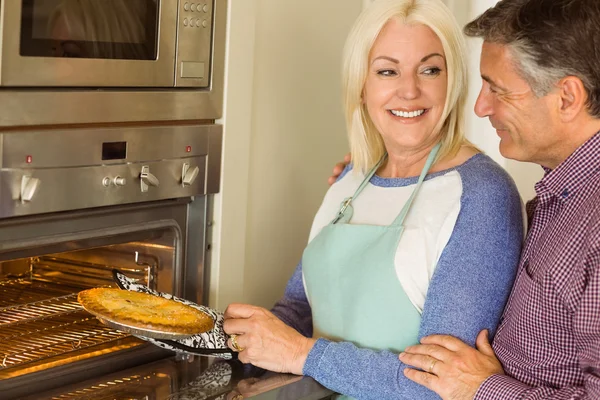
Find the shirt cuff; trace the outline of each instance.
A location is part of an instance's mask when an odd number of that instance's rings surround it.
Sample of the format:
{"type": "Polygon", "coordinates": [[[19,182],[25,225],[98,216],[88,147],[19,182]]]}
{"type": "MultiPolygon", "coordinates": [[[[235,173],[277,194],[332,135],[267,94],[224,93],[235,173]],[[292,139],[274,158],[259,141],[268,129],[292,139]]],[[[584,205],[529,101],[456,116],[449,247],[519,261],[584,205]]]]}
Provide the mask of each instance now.
{"type": "Polygon", "coordinates": [[[319,338],[315,343],[309,353],[305,362],[303,369],[303,374],[311,377],[316,378],[318,372],[320,361],[327,348],[331,342],[328,340],[321,338],[319,338]]]}
{"type": "Polygon", "coordinates": [[[513,399],[520,398],[520,395],[531,389],[531,387],[517,380],[506,375],[492,375],[484,381],[475,394],[474,400],[490,400],[503,398],[508,399],[513,399]]]}

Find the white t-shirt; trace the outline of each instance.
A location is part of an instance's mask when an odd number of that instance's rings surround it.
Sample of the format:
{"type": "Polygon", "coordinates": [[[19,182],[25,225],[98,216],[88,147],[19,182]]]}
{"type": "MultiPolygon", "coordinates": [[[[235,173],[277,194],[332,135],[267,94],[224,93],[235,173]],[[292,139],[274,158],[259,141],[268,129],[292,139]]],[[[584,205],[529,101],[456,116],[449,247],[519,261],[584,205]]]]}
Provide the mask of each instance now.
{"type": "MultiPolygon", "coordinates": [[[[398,279],[409,299],[418,310],[422,312],[429,284],[440,256],[451,236],[461,208],[462,182],[460,174],[455,169],[427,176],[404,222],[405,229],[399,242],[395,257],[395,268],[398,279]]],[[[391,224],[397,217],[416,186],[418,178],[382,178],[374,175],[369,183],[352,203],[354,211],[350,224],[359,224],[385,226],[391,224]]],[[[351,171],[344,175],[329,189],[314,219],[309,238],[309,242],[328,224],[332,221],[340,209],[340,205],[345,198],[352,196],[365,177],[351,171]]]]}

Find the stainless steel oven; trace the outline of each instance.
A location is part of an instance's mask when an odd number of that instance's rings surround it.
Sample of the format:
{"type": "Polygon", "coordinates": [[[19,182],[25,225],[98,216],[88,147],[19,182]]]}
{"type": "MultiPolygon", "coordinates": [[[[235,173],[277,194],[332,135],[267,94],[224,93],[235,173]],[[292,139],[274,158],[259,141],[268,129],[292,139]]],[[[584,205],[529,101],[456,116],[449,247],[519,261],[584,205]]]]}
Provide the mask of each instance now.
{"type": "Polygon", "coordinates": [[[128,335],[102,325],[78,305],[75,295],[84,288],[113,285],[110,271],[116,267],[129,276],[154,288],[206,304],[208,280],[206,274],[207,195],[219,190],[222,131],[219,125],[180,124],[146,127],[10,130],[0,133],[0,393],[2,398],[20,398],[72,382],[77,382],[162,358],[169,354],[128,335]]]}
{"type": "Polygon", "coordinates": [[[222,108],[226,18],[227,0],[0,0],[0,104],[8,109],[6,117],[0,118],[0,126],[19,126],[37,124],[59,124],[173,120],[213,120],[220,117],[222,108]]]}
{"type": "MultiPolygon", "coordinates": [[[[205,304],[208,296],[207,258],[208,212],[211,194],[219,192],[223,128],[214,121],[222,116],[227,12],[228,0],[0,0],[0,399],[35,398],[43,391],[61,391],[60,387],[83,387],[83,382],[136,383],[171,384],[166,372],[158,372],[149,381],[146,366],[173,354],[102,325],[78,306],[75,295],[84,288],[112,285],[111,270],[115,268],[153,288],[205,304]],[[133,368],[143,372],[118,372],[133,368]]],[[[97,398],[81,396],[78,388],[74,398],[97,398]]]]}

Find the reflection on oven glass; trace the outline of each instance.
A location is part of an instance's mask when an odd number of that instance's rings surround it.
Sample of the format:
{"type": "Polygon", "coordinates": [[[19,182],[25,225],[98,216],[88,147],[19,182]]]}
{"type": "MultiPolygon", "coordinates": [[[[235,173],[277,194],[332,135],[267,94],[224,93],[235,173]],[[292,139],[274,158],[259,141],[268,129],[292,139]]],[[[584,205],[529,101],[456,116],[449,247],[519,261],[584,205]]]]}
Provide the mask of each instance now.
{"type": "Polygon", "coordinates": [[[219,361],[212,364],[196,378],[180,390],[168,397],[168,400],[201,400],[222,398],[227,393],[231,391],[234,387],[234,383],[241,378],[243,371],[240,363],[228,361],[219,361]]]}
{"type": "MultiPolygon", "coordinates": [[[[84,385],[65,392],[53,393],[42,396],[50,400],[107,400],[112,399],[117,400],[159,400],[168,397],[173,385],[173,376],[165,373],[157,373],[146,371],[145,373],[129,375],[125,374],[112,376],[111,379],[104,381],[100,380],[88,386],[84,385]]],[[[26,400],[33,400],[33,397],[25,399],[26,400]]]]}
{"type": "Polygon", "coordinates": [[[28,56],[86,58],[152,60],[156,58],[157,23],[158,16],[156,0],[25,0],[22,15],[21,55],[28,56]]]}

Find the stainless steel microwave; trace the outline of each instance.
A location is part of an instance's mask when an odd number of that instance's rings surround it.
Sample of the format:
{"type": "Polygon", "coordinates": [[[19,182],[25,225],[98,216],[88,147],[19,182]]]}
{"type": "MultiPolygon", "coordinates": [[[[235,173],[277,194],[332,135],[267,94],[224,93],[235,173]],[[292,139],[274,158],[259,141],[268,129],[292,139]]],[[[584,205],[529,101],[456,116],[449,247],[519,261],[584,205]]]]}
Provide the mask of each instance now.
{"type": "Polygon", "coordinates": [[[208,87],[210,82],[211,48],[213,17],[213,0],[206,0],[5,0],[3,4],[2,23],[2,58],[0,81],[3,86],[51,87],[208,87]]]}
{"type": "Polygon", "coordinates": [[[0,0],[0,103],[6,106],[0,114],[0,126],[15,125],[193,119],[215,119],[221,116],[223,93],[227,0],[0,0]],[[102,116],[91,109],[103,105],[102,116]]]}

